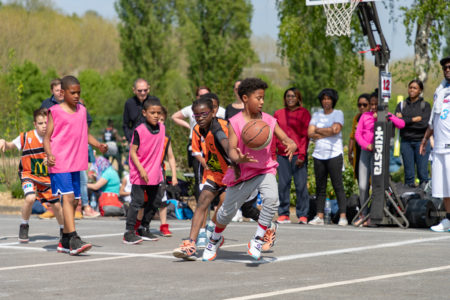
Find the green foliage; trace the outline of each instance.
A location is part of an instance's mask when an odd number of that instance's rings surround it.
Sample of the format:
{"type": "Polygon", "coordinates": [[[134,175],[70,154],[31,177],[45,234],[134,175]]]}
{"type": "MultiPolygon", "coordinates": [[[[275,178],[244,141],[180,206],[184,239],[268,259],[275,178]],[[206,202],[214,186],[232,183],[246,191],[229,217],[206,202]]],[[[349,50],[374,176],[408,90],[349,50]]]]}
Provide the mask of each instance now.
{"type": "Polygon", "coordinates": [[[121,21],[118,27],[120,36],[121,59],[125,73],[133,78],[142,77],[149,81],[154,89],[159,90],[165,90],[162,85],[164,76],[177,63],[177,50],[176,43],[173,38],[173,24],[175,20],[175,1],[143,0],[119,0],[115,5],[119,17],[121,21]]]}
{"type": "Polygon", "coordinates": [[[450,18],[448,15],[445,21],[445,27],[444,34],[446,43],[446,47],[443,50],[443,57],[445,57],[450,56],[450,18]]]}
{"type": "Polygon", "coordinates": [[[18,178],[14,183],[15,184],[12,184],[10,188],[12,197],[17,199],[24,198],[24,195],[21,182],[18,178]]]}
{"type": "Polygon", "coordinates": [[[222,98],[228,99],[232,98],[232,88],[234,81],[238,79],[246,65],[256,60],[254,52],[251,47],[250,40],[251,33],[250,24],[252,13],[252,6],[249,0],[190,0],[181,2],[178,9],[180,22],[182,29],[184,43],[187,53],[187,59],[189,63],[188,72],[188,77],[193,87],[205,85],[210,88],[222,98]]]}
{"type": "Polygon", "coordinates": [[[327,87],[342,91],[354,89],[364,73],[364,66],[362,56],[357,54],[357,49],[361,49],[363,40],[360,25],[355,15],[352,21],[352,38],[329,37],[325,36],[326,18],[321,6],[307,7],[304,1],[288,0],[282,1],[278,0],[277,5],[280,22],[279,41],[280,53],[282,57],[287,59],[290,65],[290,76],[291,83],[301,90],[304,97],[304,102],[307,107],[311,106],[320,90],[327,87]]]}

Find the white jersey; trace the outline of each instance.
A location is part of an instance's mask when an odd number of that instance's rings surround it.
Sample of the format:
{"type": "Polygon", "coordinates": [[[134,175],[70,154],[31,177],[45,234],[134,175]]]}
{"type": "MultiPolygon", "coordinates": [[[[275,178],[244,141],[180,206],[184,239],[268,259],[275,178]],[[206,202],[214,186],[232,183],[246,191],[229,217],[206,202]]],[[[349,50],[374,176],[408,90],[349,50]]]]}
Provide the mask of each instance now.
{"type": "MultiPolygon", "coordinates": [[[[192,110],[192,106],[185,106],[181,111],[182,114],[184,118],[189,118],[190,132],[189,138],[192,139],[192,133],[193,129],[197,123],[196,122],[193,111],[192,110]]],[[[223,107],[219,106],[218,111],[216,115],[219,118],[225,119],[225,110],[223,107]]]]}
{"type": "MultiPolygon", "coordinates": [[[[332,136],[316,140],[315,143],[315,147],[312,156],[317,159],[324,160],[330,159],[338,156],[343,153],[342,131],[337,134],[332,136]]],[[[314,113],[311,119],[310,124],[319,128],[327,128],[331,127],[334,123],[338,123],[344,126],[344,117],[343,112],[339,110],[335,110],[330,114],[324,114],[323,110],[321,110],[315,113],[314,113]]]]}
{"type": "Polygon", "coordinates": [[[450,153],[450,94],[446,95],[442,103],[442,110],[440,114],[436,113],[433,114],[434,144],[433,152],[438,153],[450,153]]]}

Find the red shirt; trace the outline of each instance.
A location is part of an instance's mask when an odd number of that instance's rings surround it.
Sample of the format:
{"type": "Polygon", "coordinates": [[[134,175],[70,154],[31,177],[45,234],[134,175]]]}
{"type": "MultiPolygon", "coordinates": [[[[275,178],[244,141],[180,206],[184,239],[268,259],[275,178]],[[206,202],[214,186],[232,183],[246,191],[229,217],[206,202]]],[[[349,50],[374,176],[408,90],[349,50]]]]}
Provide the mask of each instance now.
{"type": "MultiPolygon", "coordinates": [[[[292,111],[286,108],[281,109],[276,111],[274,115],[280,127],[287,135],[290,138],[297,144],[298,149],[293,155],[298,155],[298,159],[302,160],[306,159],[309,140],[307,133],[308,128],[311,116],[308,110],[302,107],[298,107],[292,111]]],[[[282,143],[282,142],[275,138],[276,142],[277,154],[282,156],[286,156],[285,151],[286,147],[282,143]]]]}

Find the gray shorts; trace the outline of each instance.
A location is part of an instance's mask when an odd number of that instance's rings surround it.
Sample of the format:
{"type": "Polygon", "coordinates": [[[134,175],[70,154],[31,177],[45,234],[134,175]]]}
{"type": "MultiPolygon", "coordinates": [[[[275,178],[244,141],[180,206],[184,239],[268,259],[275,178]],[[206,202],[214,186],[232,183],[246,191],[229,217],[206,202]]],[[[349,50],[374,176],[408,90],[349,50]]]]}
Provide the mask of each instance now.
{"type": "Polygon", "coordinates": [[[228,225],[238,210],[251,196],[255,197],[257,192],[260,193],[262,201],[262,207],[258,221],[261,225],[269,227],[274,216],[278,209],[279,204],[278,191],[278,186],[275,175],[271,174],[263,174],[254,177],[249,180],[240,183],[234,186],[228,187],[227,186],[225,199],[217,214],[217,223],[224,225],[228,225]]]}

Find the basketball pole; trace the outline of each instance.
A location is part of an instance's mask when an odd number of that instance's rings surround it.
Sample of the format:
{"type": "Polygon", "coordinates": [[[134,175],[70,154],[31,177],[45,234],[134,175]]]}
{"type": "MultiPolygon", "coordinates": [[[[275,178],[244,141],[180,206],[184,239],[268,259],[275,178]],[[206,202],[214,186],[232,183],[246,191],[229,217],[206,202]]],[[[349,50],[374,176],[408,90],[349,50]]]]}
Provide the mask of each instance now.
{"type": "Polygon", "coordinates": [[[392,129],[392,124],[387,121],[388,105],[390,97],[391,85],[391,79],[388,70],[388,65],[390,57],[390,51],[381,28],[376,8],[375,2],[363,2],[358,5],[358,16],[364,33],[367,37],[371,48],[375,50],[371,52],[375,57],[375,66],[379,68],[378,97],[378,105],[377,120],[374,127],[374,157],[372,169],[373,173],[372,182],[372,202],[370,210],[370,218],[372,223],[377,224],[396,224],[404,228],[408,227],[409,223],[402,211],[398,209],[399,206],[404,209],[403,205],[390,184],[389,164],[390,156],[390,140],[393,134],[392,129]],[[394,206],[399,217],[394,216],[389,210],[387,206],[388,201],[394,206]]]}

